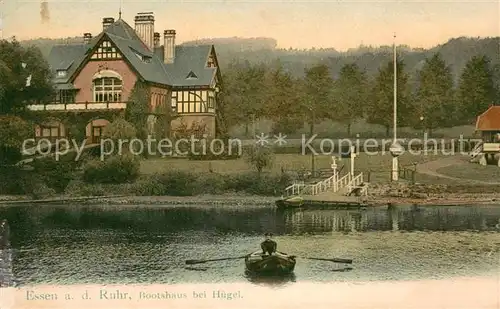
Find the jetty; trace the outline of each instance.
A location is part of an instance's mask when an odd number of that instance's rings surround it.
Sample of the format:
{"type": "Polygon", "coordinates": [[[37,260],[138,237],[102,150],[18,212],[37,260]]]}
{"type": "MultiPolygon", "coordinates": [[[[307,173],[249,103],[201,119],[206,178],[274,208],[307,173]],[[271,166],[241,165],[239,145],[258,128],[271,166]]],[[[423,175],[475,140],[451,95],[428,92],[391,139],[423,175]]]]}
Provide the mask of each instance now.
{"type": "Polygon", "coordinates": [[[368,205],[365,198],[368,194],[368,187],[369,183],[365,181],[363,173],[354,174],[353,161],[355,155],[354,151],[351,151],[351,168],[349,172],[344,175],[340,176],[337,170],[336,157],[332,157],[332,175],[315,183],[295,182],[285,189],[281,199],[276,202],[276,206],[280,209],[353,209],[366,208],[368,205]]]}

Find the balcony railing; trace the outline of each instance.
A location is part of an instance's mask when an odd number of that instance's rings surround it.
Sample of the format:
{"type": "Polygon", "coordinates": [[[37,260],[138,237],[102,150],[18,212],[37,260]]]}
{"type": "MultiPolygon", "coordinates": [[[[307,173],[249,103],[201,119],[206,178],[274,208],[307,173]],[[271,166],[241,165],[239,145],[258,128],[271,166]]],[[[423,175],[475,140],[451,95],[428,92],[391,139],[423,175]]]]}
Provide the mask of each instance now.
{"type": "Polygon", "coordinates": [[[116,110],[125,109],[127,104],[126,102],[85,102],[81,103],[58,103],[38,104],[28,105],[28,109],[32,111],[75,111],[98,110],[116,110]]]}

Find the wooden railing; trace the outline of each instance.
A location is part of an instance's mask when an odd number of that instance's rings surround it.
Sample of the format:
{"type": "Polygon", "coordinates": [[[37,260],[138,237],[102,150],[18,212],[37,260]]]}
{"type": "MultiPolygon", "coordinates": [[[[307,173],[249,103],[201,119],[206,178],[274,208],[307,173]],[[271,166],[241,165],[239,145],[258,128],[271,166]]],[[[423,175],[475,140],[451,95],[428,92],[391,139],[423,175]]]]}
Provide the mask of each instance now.
{"type": "Polygon", "coordinates": [[[337,181],[335,185],[334,192],[337,192],[348,185],[351,180],[351,175],[352,174],[348,173],[338,180],[337,181]]]}
{"type": "Polygon", "coordinates": [[[363,173],[361,173],[359,174],[353,178],[352,179],[347,185],[347,194],[351,194],[349,193],[352,192],[352,190],[360,186],[364,181],[363,177],[363,173]]]}
{"type": "Polygon", "coordinates": [[[481,142],[479,142],[470,153],[471,158],[474,158],[482,152],[483,148],[483,143],[481,142]]]}
{"type": "MultiPolygon", "coordinates": [[[[306,184],[303,182],[297,182],[285,188],[285,197],[297,195],[317,195],[324,192],[330,190],[333,192],[337,192],[352,183],[352,178],[350,172],[339,179],[335,181],[335,176],[333,175],[326,179],[320,181],[314,184],[306,184]]],[[[363,181],[362,173],[353,179],[355,179],[363,181]]]]}
{"type": "Polygon", "coordinates": [[[80,103],[59,103],[39,104],[27,105],[28,109],[32,111],[65,111],[88,110],[118,110],[125,109],[127,104],[126,102],[84,102],[80,103]]]}

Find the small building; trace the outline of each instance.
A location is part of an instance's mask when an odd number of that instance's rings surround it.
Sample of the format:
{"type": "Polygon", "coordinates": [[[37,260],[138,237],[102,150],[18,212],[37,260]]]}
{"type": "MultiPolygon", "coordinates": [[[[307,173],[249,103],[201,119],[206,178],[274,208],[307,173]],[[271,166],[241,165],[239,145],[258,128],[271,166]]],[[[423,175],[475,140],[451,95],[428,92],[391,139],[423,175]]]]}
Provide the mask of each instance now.
{"type": "Polygon", "coordinates": [[[471,153],[472,158],[479,158],[479,164],[486,165],[490,161],[494,161],[498,164],[500,164],[499,158],[500,150],[500,106],[490,106],[488,109],[477,117],[475,132],[480,134],[482,140],[471,153]]]}
{"type": "Polygon", "coordinates": [[[83,126],[80,131],[85,133],[88,142],[98,142],[104,128],[117,114],[124,114],[126,109],[137,102],[131,101],[131,94],[139,82],[147,89],[149,105],[148,130],[161,118],[155,118],[155,110],[162,106],[176,116],[168,118],[168,127],[174,129],[180,126],[203,125],[208,136],[214,137],[219,129],[218,95],[221,85],[221,77],[214,45],[176,45],[176,31],[171,29],[163,30],[163,38],[154,28],[154,13],[138,13],[135,17],[134,29],[120,17],[116,20],[110,17],[104,18],[102,22],[102,32],[93,37],[91,33],[85,33],[81,44],[67,44],[54,46],[48,58],[49,65],[54,74],[56,96],[52,102],[28,105],[29,109],[47,117],[35,128],[35,137],[52,139],[71,136],[71,126],[83,126]]]}
{"type": "Polygon", "coordinates": [[[476,132],[480,133],[484,143],[500,143],[500,106],[490,106],[487,110],[477,117],[476,126],[476,132]]]}

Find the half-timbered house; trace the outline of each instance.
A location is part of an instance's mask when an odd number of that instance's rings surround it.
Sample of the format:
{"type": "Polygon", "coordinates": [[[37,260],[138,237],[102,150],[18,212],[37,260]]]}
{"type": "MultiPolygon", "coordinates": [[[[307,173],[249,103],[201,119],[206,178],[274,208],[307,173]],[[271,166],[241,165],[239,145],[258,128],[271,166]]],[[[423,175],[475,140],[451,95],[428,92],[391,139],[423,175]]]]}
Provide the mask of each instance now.
{"type": "Polygon", "coordinates": [[[85,32],[82,44],[60,45],[54,46],[48,58],[49,64],[54,73],[54,82],[57,95],[53,102],[29,105],[29,109],[50,116],[36,126],[35,133],[36,137],[54,139],[71,135],[71,126],[81,125],[88,141],[98,142],[105,126],[118,114],[122,113],[133,104],[139,104],[131,100],[131,92],[139,82],[148,89],[149,111],[153,117],[155,108],[163,106],[171,110],[177,117],[168,118],[172,129],[181,124],[189,126],[195,122],[204,125],[208,136],[215,136],[219,125],[217,99],[221,81],[215,49],[213,45],[176,45],[176,30],[164,30],[162,35],[154,30],[154,13],[138,13],[135,17],[134,29],[122,19],[104,18],[102,22],[102,32],[95,36],[85,32]]]}

